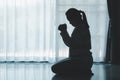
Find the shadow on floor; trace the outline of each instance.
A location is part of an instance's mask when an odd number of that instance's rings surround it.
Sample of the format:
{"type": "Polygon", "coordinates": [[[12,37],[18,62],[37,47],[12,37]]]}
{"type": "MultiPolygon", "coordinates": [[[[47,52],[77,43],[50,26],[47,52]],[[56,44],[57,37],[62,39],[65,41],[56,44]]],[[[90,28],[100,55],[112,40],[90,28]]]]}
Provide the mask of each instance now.
{"type": "Polygon", "coordinates": [[[66,76],[56,75],[54,76],[53,76],[52,80],[91,80],[91,77],[93,76],[66,76]]]}

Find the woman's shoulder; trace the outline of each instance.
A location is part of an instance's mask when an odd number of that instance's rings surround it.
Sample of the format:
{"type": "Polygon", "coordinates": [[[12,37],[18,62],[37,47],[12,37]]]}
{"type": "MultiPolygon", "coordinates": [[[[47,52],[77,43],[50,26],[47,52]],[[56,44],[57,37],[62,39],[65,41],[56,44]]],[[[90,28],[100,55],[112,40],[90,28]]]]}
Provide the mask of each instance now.
{"type": "Polygon", "coordinates": [[[89,32],[89,28],[83,27],[79,27],[75,29],[77,30],[75,31],[83,32],[81,33],[88,32],[89,32]]]}

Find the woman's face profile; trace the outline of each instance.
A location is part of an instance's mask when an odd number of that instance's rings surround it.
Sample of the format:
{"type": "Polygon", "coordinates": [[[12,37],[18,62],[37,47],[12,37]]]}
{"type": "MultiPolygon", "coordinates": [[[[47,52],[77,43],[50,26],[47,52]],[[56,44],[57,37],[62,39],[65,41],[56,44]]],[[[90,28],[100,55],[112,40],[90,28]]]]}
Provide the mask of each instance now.
{"type": "Polygon", "coordinates": [[[67,15],[67,20],[68,18],[69,23],[75,27],[79,27],[81,23],[82,19],[81,20],[81,15],[67,15]]]}
{"type": "Polygon", "coordinates": [[[71,25],[75,27],[79,27],[80,26],[82,22],[82,17],[81,19],[82,15],[81,16],[80,11],[76,9],[72,8],[70,9],[66,12],[67,21],[68,20],[71,25]]]}

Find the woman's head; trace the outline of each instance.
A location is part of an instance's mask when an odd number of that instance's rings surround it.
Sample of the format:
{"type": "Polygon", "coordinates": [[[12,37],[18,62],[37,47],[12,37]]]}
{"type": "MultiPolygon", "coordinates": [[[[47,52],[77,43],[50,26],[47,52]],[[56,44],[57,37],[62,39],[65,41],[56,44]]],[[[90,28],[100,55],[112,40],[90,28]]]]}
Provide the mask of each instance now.
{"type": "Polygon", "coordinates": [[[82,14],[81,16],[80,11],[74,8],[69,8],[71,9],[67,10],[66,15],[67,18],[70,23],[71,24],[75,27],[79,27],[81,25],[82,21],[82,14]]]}

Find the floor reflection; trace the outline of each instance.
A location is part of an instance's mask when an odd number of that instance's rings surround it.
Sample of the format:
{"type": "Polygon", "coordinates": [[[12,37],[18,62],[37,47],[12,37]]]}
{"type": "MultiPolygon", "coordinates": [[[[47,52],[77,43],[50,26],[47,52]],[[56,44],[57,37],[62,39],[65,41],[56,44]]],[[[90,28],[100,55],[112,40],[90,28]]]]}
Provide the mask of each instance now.
{"type": "Polygon", "coordinates": [[[92,68],[92,70],[94,74],[92,77],[84,76],[65,76],[55,75],[53,72],[52,74],[51,67],[52,64],[48,63],[0,63],[0,80],[120,80],[120,75],[119,77],[120,71],[120,65],[116,65],[104,64],[95,63],[92,68]]]}
{"type": "Polygon", "coordinates": [[[51,76],[52,78],[54,74],[52,73],[50,69],[51,65],[52,64],[46,63],[0,63],[0,80],[51,80],[51,76]]]}
{"type": "Polygon", "coordinates": [[[107,80],[106,77],[106,71],[107,65],[104,65],[99,63],[95,63],[93,67],[92,68],[93,74],[94,72],[94,77],[91,78],[91,80],[107,80]]]}
{"type": "Polygon", "coordinates": [[[51,79],[54,80],[91,80],[91,77],[93,76],[64,76],[56,75],[51,79]]]}

